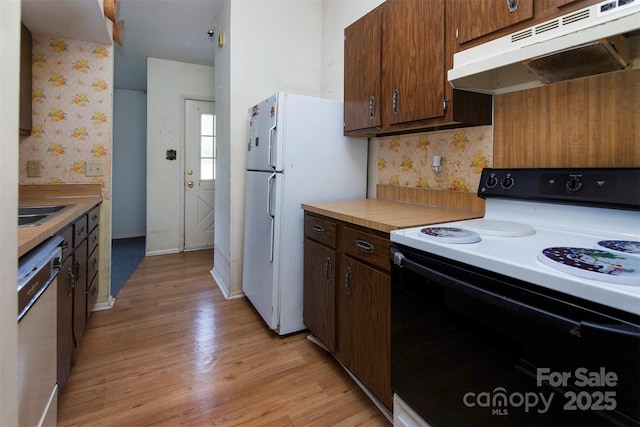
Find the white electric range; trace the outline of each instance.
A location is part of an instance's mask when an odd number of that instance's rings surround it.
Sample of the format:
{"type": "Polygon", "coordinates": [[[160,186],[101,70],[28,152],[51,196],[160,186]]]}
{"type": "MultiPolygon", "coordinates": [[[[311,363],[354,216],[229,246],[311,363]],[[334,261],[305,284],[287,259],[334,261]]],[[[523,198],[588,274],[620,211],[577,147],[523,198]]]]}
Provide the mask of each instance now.
{"type": "Polygon", "coordinates": [[[391,231],[391,240],[397,243],[564,293],[636,314],[640,314],[640,212],[631,209],[640,194],[627,194],[620,203],[615,203],[615,194],[626,191],[618,186],[626,180],[628,191],[637,191],[640,169],[609,170],[605,169],[565,170],[545,169],[523,170],[487,170],[483,174],[478,194],[487,198],[484,218],[391,231]],[[562,200],[546,201],[549,193],[564,195],[562,200]],[[582,191],[591,193],[587,200],[580,197],[582,191]],[[570,185],[581,187],[578,191],[567,191],[570,185]],[[576,202],[598,205],[592,206],[565,204],[576,202]]]}
{"type": "Polygon", "coordinates": [[[394,395],[394,426],[417,425],[458,426],[533,426],[640,425],[640,276],[640,168],[617,169],[483,169],[477,196],[487,199],[484,218],[410,228],[391,232],[391,382],[394,395]],[[587,375],[592,378],[608,376],[616,380],[594,386],[579,379],[587,375]],[[547,405],[523,403],[523,396],[546,398],[547,405]],[[597,404],[600,394],[608,396],[608,405],[597,404]]]}

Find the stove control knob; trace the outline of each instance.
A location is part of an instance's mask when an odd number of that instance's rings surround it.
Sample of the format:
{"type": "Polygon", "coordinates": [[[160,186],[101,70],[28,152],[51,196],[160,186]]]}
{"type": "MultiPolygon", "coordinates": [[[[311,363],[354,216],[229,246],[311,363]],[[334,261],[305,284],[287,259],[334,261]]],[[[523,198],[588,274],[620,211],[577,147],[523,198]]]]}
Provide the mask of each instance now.
{"type": "Polygon", "coordinates": [[[571,192],[573,193],[578,192],[582,189],[584,185],[582,181],[579,177],[572,177],[567,181],[566,186],[567,191],[571,192]]]}
{"type": "Polygon", "coordinates": [[[493,188],[497,186],[498,182],[498,180],[495,175],[495,174],[492,173],[486,180],[485,182],[487,187],[489,188],[493,188]]]}
{"type": "Polygon", "coordinates": [[[514,184],[514,180],[511,175],[512,174],[506,174],[508,175],[504,178],[503,179],[501,183],[502,188],[506,189],[510,189],[514,184]]]}

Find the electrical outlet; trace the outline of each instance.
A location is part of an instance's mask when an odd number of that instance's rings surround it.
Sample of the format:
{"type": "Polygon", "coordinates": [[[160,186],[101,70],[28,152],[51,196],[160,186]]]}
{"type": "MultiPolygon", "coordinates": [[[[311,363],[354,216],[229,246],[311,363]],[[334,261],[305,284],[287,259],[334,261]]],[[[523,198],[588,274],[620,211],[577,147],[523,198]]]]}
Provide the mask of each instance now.
{"type": "Polygon", "coordinates": [[[30,160],[28,161],[27,162],[27,177],[40,177],[41,175],[41,168],[42,170],[41,161],[39,160],[30,160]]]}
{"type": "Polygon", "coordinates": [[[86,163],[85,161],[85,176],[90,177],[96,177],[103,176],[104,174],[104,163],[99,161],[95,161],[91,162],[87,161],[86,163]]]}

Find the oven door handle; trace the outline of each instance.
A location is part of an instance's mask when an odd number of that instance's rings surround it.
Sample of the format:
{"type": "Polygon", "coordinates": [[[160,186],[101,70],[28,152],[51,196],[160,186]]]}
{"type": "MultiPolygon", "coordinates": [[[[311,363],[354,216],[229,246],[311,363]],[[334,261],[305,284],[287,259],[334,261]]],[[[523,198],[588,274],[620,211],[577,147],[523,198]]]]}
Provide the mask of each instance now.
{"type": "Polygon", "coordinates": [[[446,288],[460,292],[472,297],[486,304],[531,320],[550,326],[556,330],[575,336],[580,336],[580,322],[565,317],[560,315],[490,291],[471,284],[447,275],[409,259],[401,252],[391,248],[394,264],[407,269],[446,288]]]}

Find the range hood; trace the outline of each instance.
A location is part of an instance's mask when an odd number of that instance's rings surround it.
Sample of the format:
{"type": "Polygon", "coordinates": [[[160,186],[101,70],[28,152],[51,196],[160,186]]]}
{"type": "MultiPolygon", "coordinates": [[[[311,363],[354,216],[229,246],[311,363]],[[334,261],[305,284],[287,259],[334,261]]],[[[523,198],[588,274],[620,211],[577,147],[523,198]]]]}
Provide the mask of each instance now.
{"type": "Polygon", "coordinates": [[[448,79],[454,88],[496,94],[516,91],[552,83],[640,66],[640,0],[608,0],[579,10],[454,54],[453,69],[448,71],[448,79]]]}

